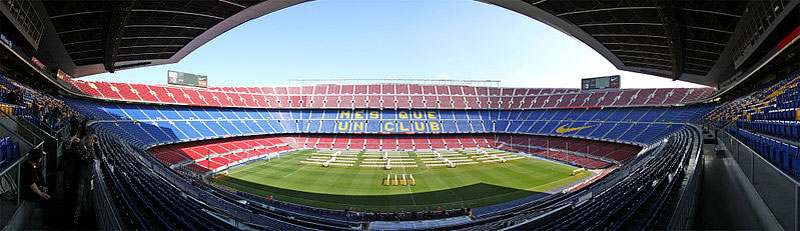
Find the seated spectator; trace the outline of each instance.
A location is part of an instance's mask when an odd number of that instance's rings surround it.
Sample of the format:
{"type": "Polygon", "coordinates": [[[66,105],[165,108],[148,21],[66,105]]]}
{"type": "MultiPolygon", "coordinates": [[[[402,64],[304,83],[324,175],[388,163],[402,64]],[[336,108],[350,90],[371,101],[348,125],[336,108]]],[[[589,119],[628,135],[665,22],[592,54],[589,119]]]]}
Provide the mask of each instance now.
{"type": "Polygon", "coordinates": [[[28,160],[21,164],[20,175],[20,197],[24,200],[45,204],[44,203],[52,198],[48,193],[48,189],[44,186],[42,170],[38,167],[43,158],[42,150],[37,149],[32,149],[28,155],[28,160]]]}
{"type": "Polygon", "coordinates": [[[6,103],[11,104],[16,104],[16,92],[14,90],[10,90],[9,92],[5,94],[5,99],[4,99],[6,103]]]}

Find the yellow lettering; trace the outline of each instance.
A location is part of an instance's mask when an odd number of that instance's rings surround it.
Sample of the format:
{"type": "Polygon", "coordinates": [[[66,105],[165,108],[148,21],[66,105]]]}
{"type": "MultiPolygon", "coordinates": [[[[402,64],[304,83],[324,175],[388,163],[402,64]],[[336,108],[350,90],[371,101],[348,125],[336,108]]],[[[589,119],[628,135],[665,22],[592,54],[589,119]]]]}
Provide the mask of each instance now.
{"type": "Polygon", "coordinates": [[[378,111],[373,111],[369,113],[370,117],[370,119],[378,119],[380,118],[379,113],[378,111]]]}
{"type": "Polygon", "coordinates": [[[417,132],[418,131],[424,131],[425,129],[425,124],[419,121],[417,121],[414,126],[417,132]]]}
{"type": "Polygon", "coordinates": [[[440,129],[440,127],[438,123],[436,122],[430,122],[430,126],[429,124],[431,130],[434,131],[439,131],[440,129]]]}
{"type": "Polygon", "coordinates": [[[407,119],[409,118],[407,112],[403,111],[402,111],[398,113],[398,117],[401,119],[407,119]]]}
{"type": "Polygon", "coordinates": [[[353,125],[353,131],[363,131],[364,129],[364,122],[363,121],[359,122],[353,123],[354,127],[353,125]]]}
{"type": "Polygon", "coordinates": [[[340,120],[342,118],[348,118],[349,120],[350,115],[350,111],[340,111],[340,118],[339,116],[340,120]]]}
{"type": "Polygon", "coordinates": [[[362,114],[365,112],[362,110],[360,111],[355,111],[354,114],[354,118],[358,119],[362,119],[364,118],[362,114]]]}
{"type": "Polygon", "coordinates": [[[402,123],[399,123],[399,130],[402,131],[410,131],[410,129],[404,127],[404,123],[400,122],[402,123]]]}
{"type": "Polygon", "coordinates": [[[422,119],[424,115],[424,112],[420,111],[416,111],[412,112],[412,115],[414,119],[422,119]]]}
{"type": "Polygon", "coordinates": [[[338,125],[338,129],[342,131],[344,131],[348,130],[348,126],[349,122],[344,121],[340,121],[338,125]]]}
{"type": "Polygon", "coordinates": [[[437,119],[436,112],[432,111],[430,111],[426,114],[428,114],[428,119],[437,119]]]}
{"type": "Polygon", "coordinates": [[[393,131],[394,129],[394,124],[391,122],[386,122],[384,125],[384,130],[387,131],[393,131]]]}

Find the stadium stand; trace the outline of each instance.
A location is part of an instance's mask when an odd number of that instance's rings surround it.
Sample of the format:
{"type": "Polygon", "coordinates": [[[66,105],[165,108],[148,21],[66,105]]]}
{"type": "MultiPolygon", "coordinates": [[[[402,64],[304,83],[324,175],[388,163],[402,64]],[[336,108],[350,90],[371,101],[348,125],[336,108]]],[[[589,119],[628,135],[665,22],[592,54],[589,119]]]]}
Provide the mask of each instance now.
{"type": "MultiPolygon", "coordinates": [[[[66,138],[61,132],[78,118],[91,117],[87,130],[81,121],[80,130],[98,133],[97,163],[90,166],[99,172],[91,185],[95,188],[93,202],[98,220],[92,224],[122,223],[118,227],[52,227],[58,229],[223,230],[351,230],[438,229],[461,230],[606,230],[693,229],[689,221],[701,224],[732,212],[705,208],[696,210],[698,198],[727,194],[701,190],[705,165],[725,161],[725,172],[744,186],[747,200],[762,199],[734,211],[757,218],[755,228],[797,230],[800,170],[800,75],[798,68],[800,30],[795,19],[800,9],[796,1],[485,1],[544,22],[585,43],[618,69],[695,83],[711,87],[596,90],[502,87],[495,81],[427,80],[372,82],[314,80],[320,85],[211,87],[205,88],[82,80],[74,78],[138,67],[176,63],[198,47],[245,21],[306,1],[113,1],[94,4],[90,1],[68,0],[64,1],[5,1],[0,38],[3,62],[0,79],[0,118],[47,138],[34,143],[53,148],[50,157],[61,157],[66,138]],[[486,148],[519,158],[526,156],[579,167],[592,174],[574,185],[491,206],[434,211],[389,213],[315,208],[243,192],[214,183],[215,174],[298,150],[333,152],[443,151],[465,153],[486,148]]],[[[19,134],[0,134],[0,177],[20,163],[29,142],[18,140],[19,134]]],[[[45,164],[50,184],[59,181],[65,170],[61,160],[45,164]]],[[[1,204],[0,225],[5,225],[7,205],[1,204]]],[[[38,229],[30,226],[7,226],[3,229],[38,229]]],[[[31,207],[17,202],[18,212],[31,207]]]]}
{"type": "MultiPolygon", "coordinates": [[[[98,118],[90,124],[97,129],[107,143],[124,142],[128,144],[103,147],[105,151],[121,156],[130,155],[148,149],[154,163],[179,176],[210,173],[296,149],[407,150],[465,149],[488,147],[529,154],[589,168],[600,168],[622,165],[635,160],[642,147],[659,146],[665,138],[680,133],[688,136],[686,123],[707,112],[711,106],[705,105],[692,106],[581,108],[530,110],[466,110],[462,109],[394,110],[374,110],[383,107],[366,98],[370,93],[383,92],[405,88],[410,92],[414,85],[369,85],[362,87],[325,86],[320,92],[351,92],[347,95],[317,97],[322,103],[348,108],[344,110],[318,109],[267,109],[271,105],[295,107],[298,98],[276,96],[263,108],[206,107],[173,105],[141,105],[66,99],[67,103],[83,114],[98,118]]],[[[419,91],[458,93],[476,96],[474,104],[495,105],[515,101],[514,94],[543,93],[572,94],[573,100],[550,103],[564,107],[584,106],[594,96],[567,89],[534,89],[520,90],[465,88],[450,86],[419,86],[419,91]]],[[[329,228],[341,226],[349,212],[323,210],[266,199],[214,185],[208,185],[215,191],[229,196],[221,199],[241,197],[281,209],[292,216],[311,217],[303,225],[329,228]]],[[[165,208],[154,206],[146,196],[132,195],[128,199],[141,218],[135,221],[153,221],[151,217],[165,208]]],[[[442,96],[410,95],[407,105],[415,104],[413,98],[424,100],[417,105],[427,106],[448,104],[461,107],[471,103],[454,103],[468,98],[464,96],[447,96],[448,100],[441,100],[442,96]]],[[[228,88],[219,90],[243,92],[297,93],[318,91],[315,87],[293,89],[285,88],[228,88]]],[[[122,175],[111,173],[112,181],[119,192],[147,190],[142,186],[128,186],[127,173],[122,175]]],[[[277,217],[264,214],[260,219],[236,217],[275,227],[297,227],[277,217]]],[[[185,94],[179,100],[201,99],[236,104],[235,95],[220,101],[219,91],[206,96],[185,94]]],[[[371,214],[360,217],[369,221],[395,219],[398,215],[371,214]]],[[[164,227],[170,218],[161,218],[159,226],[142,223],[135,227],[164,227]]],[[[464,213],[454,211],[427,218],[443,218],[464,213]]],[[[486,214],[506,210],[499,208],[479,211],[486,214]]],[[[188,90],[175,87],[164,87],[183,92],[188,90]]],[[[306,103],[317,104],[312,95],[306,103]]],[[[246,99],[233,106],[247,105],[246,99]]],[[[135,170],[127,167],[112,167],[116,169],[135,170]]],[[[636,103],[653,101],[651,97],[636,103]]],[[[233,205],[223,209],[238,210],[233,205]]],[[[530,97],[554,98],[550,95],[530,97]]],[[[202,219],[203,215],[186,217],[202,219]]],[[[598,96],[596,103],[606,100],[598,96]]],[[[175,94],[168,94],[169,98],[176,99],[175,94]]],[[[665,94],[658,102],[670,97],[665,94]]],[[[515,204],[520,205],[530,202],[520,201],[515,204]]],[[[157,93],[153,98],[162,98],[157,93]]],[[[409,214],[400,217],[413,217],[409,214]]]]}
{"type": "Polygon", "coordinates": [[[646,108],[566,109],[511,111],[419,110],[399,110],[395,111],[377,110],[291,110],[244,109],[122,105],[110,103],[71,101],[77,110],[99,119],[98,124],[114,127],[142,147],[180,141],[264,134],[307,133],[367,133],[378,134],[403,133],[429,134],[442,133],[511,133],[541,135],[562,135],[641,144],[650,144],[680,128],[681,124],[705,113],[709,106],[678,107],[673,110],[658,107],[646,108]]]}
{"type": "MultiPolygon", "coordinates": [[[[658,219],[657,214],[665,208],[664,200],[677,185],[677,181],[669,180],[669,176],[680,176],[686,173],[683,168],[675,168],[691,158],[686,153],[696,152],[700,147],[699,133],[694,129],[681,129],[669,137],[664,143],[661,151],[648,151],[647,155],[654,155],[659,158],[638,158],[634,161],[642,165],[623,177],[618,174],[627,171],[622,169],[612,173],[611,178],[620,179],[612,183],[608,182],[591,185],[589,191],[603,193],[593,199],[593,203],[582,203],[578,200],[567,200],[549,206],[567,212],[558,216],[549,215],[533,210],[522,212],[517,216],[474,226],[469,229],[498,229],[507,227],[513,223],[512,229],[535,230],[570,229],[579,230],[603,227],[612,227],[616,229],[652,229],[654,222],[658,219]],[[538,217],[546,222],[535,224],[523,222],[534,217],[538,217]]],[[[632,165],[622,165],[624,169],[632,165]]]]}
{"type": "Polygon", "coordinates": [[[16,161],[20,156],[20,150],[19,143],[11,139],[11,137],[4,137],[0,139],[0,169],[6,166],[6,163],[10,163],[16,161]]]}
{"type": "Polygon", "coordinates": [[[44,130],[48,133],[52,133],[64,126],[65,121],[62,121],[63,118],[72,117],[77,115],[75,111],[61,99],[50,94],[44,93],[24,84],[0,74],[0,97],[3,107],[5,113],[0,115],[9,116],[13,115],[23,119],[44,130]],[[11,105],[7,100],[7,96],[13,92],[19,99],[11,105]]]}
{"type": "Polygon", "coordinates": [[[297,226],[254,212],[230,202],[222,200],[207,192],[202,192],[198,190],[180,190],[190,183],[178,178],[173,178],[169,181],[143,168],[149,161],[139,159],[135,153],[123,148],[126,147],[100,132],[101,141],[98,148],[108,164],[103,166],[102,170],[113,189],[118,200],[126,211],[131,211],[128,215],[131,219],[126,221],[129,226],[147,229],[197,229],[230,230],[235,227],[206,212],[227,213],[269,227],[289,229],[302,229],[302,226],[297,226]],[[184,193],[189,193],[196,198],[204,198],[205,203],[199,203],[186,197],[184,193]]]}
{"type": "Polygon", "coordinates": [[[186,168],[198,172],[205,172],[209,170],[214,170],[223,167],[231,166],[267,155],[294,149],[292,146],[300,144],[291,137],[282,137],[276,138],[270,137],[268,138],[248,138],[228,139],[224,141],[210,140],[156,147],[150,150],[150,153],[165,165],[186,168]]]}
{"type": "MultiPolygon", "coordinates": [[[[234,108],[219,104],[223,107],[168,105],[146,105],[66,99],[67,103],[81,113],[97,118],[91,124],[106,141],[103,151],[121,158],[132,158],[139,153],[150,153],[136,158],[151,162],[176,177],[211,173],[295,149],[406,150],[438,150],[489,147],[528,154],[588,168],[600,168],[623,165],[636,160],[640,150],[653,152],[652,147],[661,145],[666,137],[691,136],[686,123],[707,112],[712,105],[646,107],[573,108],[530,110],[468,110],[462,109],[378,110],[382,104],[374,104],[365,97],[371,93],[396,92],[412,91],[460,93],[466,96],[451,96],[445,101],[438,95],[408,96],[408,105],[416,104],[414,98],[426,100],[417,105],[427,106],[448,104],[461,107],[471,103],[455,104],[473,94],[475,104],[494,105],[515,101],[514,94],[544,93],[553,94],[573,94],[568,102],[540,103],[573,107],[583,106],[594,96],[569,89],[487,89],[444,86],[386,85],[357,87],[353,85],[298,88],[226,88],[217,90],[250,94],[261,93],[345,92],[351,95],[322,96],[312,103],[314,96],[306,97],[303,103],[336,105],[348,109],[267,109],[271,106],[296,107],[299,98],[277,96],[251,105],[264,108],[234,108]],[[119,141],[127,144],[105,146],[119,141]]],[[[329,228],[341,226],[349,212],[316,209],[262,198],[214,185],[207,185],[215,191],[229,196],[221,199],[241,197],[281,209],[292,216],[309,217],[303,225],[329,228]]],[[[139,223],[134,227],[164,227],[175,218],[151,218],[165,209],[154,204],[158,199],[133,194],[125,196],[129,207],[137,211],[138,222],[159,222],[155,224],[139,223]]],[[[147,190],[146,186],[131,186],[134,182],[125,175],[109,171],[138,171],[133,168],[115,165],[127,163],[113,162],[106,170],[117,192],[122,194],[147,190]]],[[[199,99],[236,104],[235,95],[221,100],[221,91],[207,95],[167,94],[169,98],[181,102],[199,99]]],[[[257,219],[237,217],[269,226],[298,228],[273,215],[264,214],[257,219]]],[[[361,218],[371,220],[393,219],[397,216],[373,214],[361,218]]],[[[165,91],[188,92],[180,87],[164,87],[165,91]]],[[[505,209],[478,210],[481,214],[491,214],[505,209]]],[[[442,218],[464,213],[452,211],[445,215],[430,215],[442,218]]],[[[665,102],[670,97],[666,94],[655,101],[665,102]]],[[[653,101],[651,97],[637,102],[642,104],[653,101]]],[[[185,216],[203,220],[201,214],[185,216]]],[[[241,209],[236,206],[227,206],[228,211],[241,209]]],[[[132,90],[127,94],[141,92],[131,85],[132,90]]],[[[529,98],[556,98],[538,95],[529,98]]],[[[518,201],[517,206],[531,202],[518,201]]],[[[161,95],[153,94],[153,98],[161,99],[161,95]]],[[[598,96],[596,103],[606,100],[598,96]]],[[[244,98],[238,105],[247,105],[244,98]]],[[[651,95],[660,90],[651,90],[651,95]]],[[[212,211],[217,208],[204,208],[212,211]]]]}
{"type": "Polygon", "coordinates": [[[772,84],[733,100],[727,102],[715,108],[704,116],[704,121],[718,128],[725,128],[725,131],[737,138],[781,170],[796,179],[800,179],[800,155],[798,151],[800,136],[800,86],[800,73],[795,73],[772,84]]]}
{"type": "Polygon", "coordinates": [[[149,85],[75,80],[70,83],[85,94],[98,97],[136,101],[175,103],[196,106],[246,107],[255,108],[425,108],[458,109],[509,109],[564,108],[659,105],[691,102],[705,98],[713,92],[712,88],[628,89],[594,92],[582,92],[577,89],[537,89],[480,87],[445,85],[433,86],[427,90],[425,85],[359,85],[267,87],[250,88],[216,87],[200,89],[168,85],[149,85]],[[394,89],[407,89],[399,91],[394,89]]]}
{"type": "Polygon", "coordinates": [[[301,136],[282,136],[248,137],[214,140],[206,140],[187,143],[181,143],[154,147],[147,150],[163,164],[172,168],[181,168],[200,173],[225,169],[253,159],[257,159],[296,149],[331,149],[371,151],[405,151],[467,149],[480,147],[493,148],[536,155],[542,158],[553,159],[574,165],[590,168],[603,168],[613,164],[623,164],[635,156],[641,150],[638,146],[600,141],[561,137],[521,135],[493,135],[489,134],[475,135],[349,135],[314,134],[301,136]]]}

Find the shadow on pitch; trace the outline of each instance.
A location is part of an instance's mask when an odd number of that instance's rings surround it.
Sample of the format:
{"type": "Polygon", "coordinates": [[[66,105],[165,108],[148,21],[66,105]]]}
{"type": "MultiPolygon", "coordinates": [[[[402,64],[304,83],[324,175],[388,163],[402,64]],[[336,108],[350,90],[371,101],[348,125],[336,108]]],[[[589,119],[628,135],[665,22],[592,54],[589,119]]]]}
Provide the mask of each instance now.
{"type": "MultiPolygon", "coordinates": [[[[410,194],[370,195],[342,195],[307,192],[268,186],[231,177],[227,177],[216,182],[242,191],[261,196],[267,197],[271,195],[277,200],[317,207],[334,209],[357,208],[397,208],[397,211],[431,210],[441,205],[443,209],[468,207],[472,208],[497,204],[535,195],[543,197],[547,195],[541,192],[524,190],[482,183],[474,184],[450,189],[410,194]]],[[[399,187],[397,186],[385,186],[389,187],[399,187]]]]}

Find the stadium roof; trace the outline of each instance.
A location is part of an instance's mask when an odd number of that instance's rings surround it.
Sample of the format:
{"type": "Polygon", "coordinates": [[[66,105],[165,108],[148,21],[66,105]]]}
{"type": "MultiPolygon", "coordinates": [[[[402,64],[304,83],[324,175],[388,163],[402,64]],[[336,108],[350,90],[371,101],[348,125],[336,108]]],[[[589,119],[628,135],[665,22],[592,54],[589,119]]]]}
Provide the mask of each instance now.
{"type": "MultiPolygon", "coordinates": [[[[733,1],[627,0],[619,1],[591,0],[569,1],[537,0],[477,0],[509,9],[545,23],[584,42],[605,57],[618,69],[648,74],[712,86],[724,81],[732,75],[732,69],[737,69],[732,60],[737,59],[732,49],[745,50],[732,44],[743,44],[740,40],[759,35],[743,29],[741,21],[759,21],[764,15],[749,16],[746,9],[758,8],[758,12],[779,11],[752,4],[760,1],[733,1]]],[[[107,1],[66,0],[62,1],[48,1],[45,5],[51,21],[67,52],[76,66],[71,75],[78,77],[121,69],[177,62],[198,47],[226,31],[249,20],[308,0],[273,0],[269,1],[251,0],[129,0],[107,1]]],[[[785,1],[776,1],[783,7],[785,1]]]]}
{"type": "Polygon", "coordinates": [[[107,1],[61,0],[46,2],[45,7],[56,33],[76,67],[72,72],[73,76],[78,77],[126,68],[172,63],[177,62],[198,47],[226,31],[253,18],[302,2],[297,0],[280,0],[272,1],[250,0],[129,0],[107,1]]]}
{"type": "Polygon", "coordinates": [[[485,0],[485,2],[501,6],[539,20],[564,32],[584,42],[605,57],[618,69],[660,76],[713,86],[715,79],[707,77],[727,47],[748,2],[744,1],[689,1],[667,0],[635,0],[609,1],[591,0],[569,1],[529,0],[522,1],[485,0]]]}

